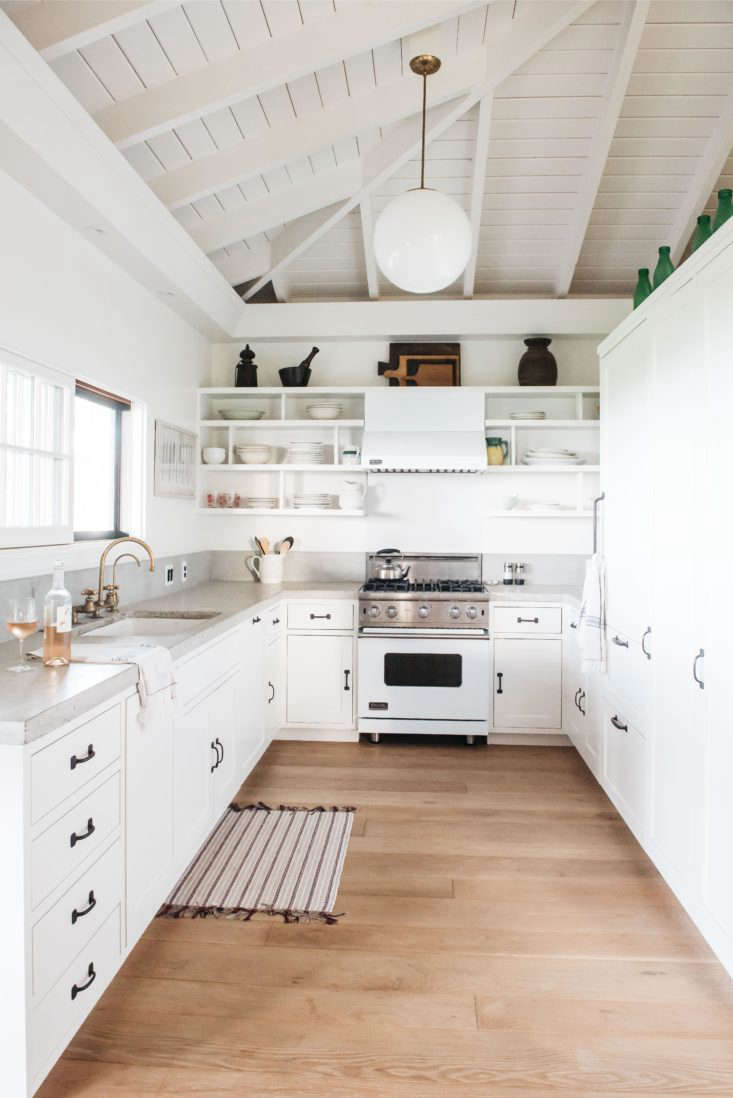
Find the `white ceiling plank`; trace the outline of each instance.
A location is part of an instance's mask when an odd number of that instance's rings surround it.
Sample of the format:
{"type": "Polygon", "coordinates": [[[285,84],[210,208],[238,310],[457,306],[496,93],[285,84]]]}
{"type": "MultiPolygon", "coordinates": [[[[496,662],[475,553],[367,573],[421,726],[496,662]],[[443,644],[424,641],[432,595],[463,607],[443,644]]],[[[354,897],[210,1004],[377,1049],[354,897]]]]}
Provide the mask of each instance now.
{"type": "Polygon", "coordinates": [[[258,277],[271,266],[271,245],[269,241],[263,239],[253,247],[247,248],[243,246],[232,249],[229,255],[222,251],[210,257],[223,276],[234,286],[258,277]]]}
{"type": "Polygon", "coordinates": [[[569,291],[601,181],[618,120],[627,90],[649,10],[649,0],[636,0],[633,6],[629,5],[625,12],[625,26],[620,43],[614,55],[609,76],[609,83],[602,116],[594,134],[582,185],[567,242],[567,246],[558,269],[556,292],[559,297],[565,296],[569,291]]]}
{"type": "MultiPolygon", "coordinates": [[[[426,139],[428,143],[442,135],[454,124],[536,52],[541,49],[592,6],[592,0],[578,0],[574,3],[545,5],[540,11],[530,10],[514,19],[510,33],[487,51],[487,72],[491,74],[484,82],[456,102],[431,110],[426,139]]],[[[364,197],[371,194],[401,166],[414,156],[420,145],[420,131],[415,125],[403,124],[399,131],[375,149],[361,188],[318,227],[311,236],[278,261],[276,267],[285,266],[358,206],[364,197]]],[[[244,296],[246,300],[259,290],[269,276],[262,276],[244,296]]]]}
{"type": "Polygon", "coordinates": [[[695,226],[696,218],[708,205],[711,193],[729,158],[733,144],[733,91],[728,96],[714,131],[707,144],[704,154],[700,159],[673,222],[668,238],[671,244],[673,263],[679,263],[695,226]]]}
{"type": "Polygon", "coordinates": [[[176,6],[148,20],[150,26],[168,57],[177,75],[194,70],[206,64],[206,55],[182,7],[176,6]]]}
{"type": "Polygon", "coordinates": [[[46,61],[55,60],[137,23],[153,17],[175,6],[175,0],[106,0],[105,4],[94,0],[70,0],[29,3],[25,0],[4,4],[3,9],[46,61]]]}
{"type": "MultiPolygon", "coordinates": [[[[398,37],[430,22],[435,22],[455,12],[456,3],[449,0],[433,0],[418,4],[396,0],[376,17],[371,4],[346,6],[327,17],[302,26],[292,32],[266,41],[220,62],[168,80],[163,86],[139,94],[98,112],[95,119],[111,139],[123,147],[182,122],[247,98],[398,37]]],[[[461,9],[473,7],[473,3],[459,3],[461,9]]]]}
{"type": "Polygon", "coordinates": [[[104,85],[116,102],[142,90],[144,86],[140,79],[113,37],[109,36],[82,48],[79,52],[104,85]]]}
{"type": "Polygon", "coordinates": [[[92,113],[113,102],[113,98],[80,53],[75,52],[60,57],[51,63],[50,68],[69,90],[85,110],[92,113]]]}
{"type": "Polygon", "coordinates": [[[371,196],[367,195],[359,206],[362,235],[364,260],[366,271],[368,292],[370,299],[375,300],[379,298],[379,281],[378,270],[375,257],[373,239],[374,229],[371,196]]]}
{"type": "Polygon", "coordinates": [[[148,90],[129,97],[121,102],[135,102],[140,95],[150,94],[152,89],[164,85],[175,76],[175,70],[149,25],[145,21],[126,28],[115,35],[115,40],[148,90]]]}
{"type": "Polygon", "coordinates": [[[238,42],[223,7],[220,3],[209,0],[186,0],[185,13],[208,62],[218,62],[232,56],[238,51],[238,42]]]}
{"type": "Polygon", "coordinates": [[[478,244],[481,227],[481,218],[485,185],[486,170],[493,101],[493,95],[487,95],[481,99],[479,107],[479,117],[474,154],[470,212],[471,232],[471,251],[469,260],[464,272],[463,285],[463,297],[472,298],[474,291],[478,244]]]}
{"type": "Polygon", "coordinates": [[[222,213],[218,216],[204,221],[192,231],[192,236],[201,249],[208,254],[238,239],[244,239],[317,210],[324,206],[341,201],[359,189],[361,182],[361,166],[358,161],[335,168],[330,173],[322,173],[301,184],[287,186],[262,199],[250,201],[238,209],[222,213]]]}
{"type": "MultiPolygon", "coordinates": [[[[217,189],[317,152],[352,136],[365,126],[399,121],[415,113],[419,107],[420,84],[411,72],[406,76],[351,100],[345,95],[340,103],[325,110],[314,111],[296,119],[290,119],[255,136],[245,129],[248,140],[211,156],[187,170],[171,172],[156,186],[156,193],[167,206],[175,207],[217,189]]],[[[484,77],[486,62],[486,51],[479,48],[442,68],[430,81],[431,103],[436,104],[456,97],[484,77]]],[[[257,99],[246,102],[257,104],[257,99]]]]}
{"type": "Polygon", "coordinates": [[[270,39],[270,34],[262,7],[258,0],[223,0],[223,6],[240,49],[246,50],[270,39]]]}

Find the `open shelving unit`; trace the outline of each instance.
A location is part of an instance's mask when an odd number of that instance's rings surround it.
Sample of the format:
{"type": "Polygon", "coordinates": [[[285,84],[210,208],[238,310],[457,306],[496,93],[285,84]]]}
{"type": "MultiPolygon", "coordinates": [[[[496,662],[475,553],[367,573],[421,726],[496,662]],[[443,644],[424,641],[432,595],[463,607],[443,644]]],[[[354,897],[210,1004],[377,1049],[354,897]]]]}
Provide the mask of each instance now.
{"type": "MultiPolygon", "coordinates": [[[[226,462],[214,466],[200,461],[197,471],[197,497],[200,511],[210,514],[364,517],[366,510],[324,509],[297,509],[289,505],[293,495],[303,490],[326,492],[336,498],[347,480],[357,481],[366,489],[370,471],[366,466],[342,463],[341,452],[346,447],[362,449],[366,387],[332,387],[298,388],[265,387],[261,388],[201,388],[196,396],[200,447],[217,446],[226,450],[226,462]],[[206,506],[207,495],[224,491],[239,494],[244,495],[270,495],[279,501],[275,509],[206,506]],[[289,442],[323,441],[329,460],[323,464],[295,464],[283,460],[289,442]],[[249,442],[270,445],[276,460],[263,464],[247,464],[236,461],[236,445],[249,442]],[[308,418],[307,405],[323,398],[342,400],[344,418],[328,420],[308,418]],[[237,413],[253,407],[264,412],[261,419],[249,419],[237,413]]],[[[485,468],[487,490],[484,514],[492,518],[529,518],[591,519],[589,500],[597,494],[600,414],[598,386],[467,387],[483,403],[486,437],[502,437],[508,444],[508,462],[485,468]],[[529,466],[521,463],[525,450],[541,442],[548,447],[571,447],[584,457],[584,465],[529,466]],[[492,507],[489,492],[505,478],[506,493],[514,492],[516,479],[540,494],[531,507],[492,507]],[[563,510],[538,506],[552,488],[561,498],[563,510]],[[513,420],[511,412],[545,411],[546,419],[513,420]]]]}

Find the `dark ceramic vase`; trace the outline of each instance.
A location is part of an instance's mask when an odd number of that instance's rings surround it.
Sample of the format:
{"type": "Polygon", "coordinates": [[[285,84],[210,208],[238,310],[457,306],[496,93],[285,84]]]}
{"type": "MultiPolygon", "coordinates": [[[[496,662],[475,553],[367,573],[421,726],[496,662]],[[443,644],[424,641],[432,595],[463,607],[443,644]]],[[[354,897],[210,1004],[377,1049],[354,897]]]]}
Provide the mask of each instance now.
{"type": "Polygon", "coordinates": [[[235,373],[235,387],[258,387],[257,372],[258,368],[254,361],[255,355],[247,343],[245,348],[240,354],[235,373]]]}
{"type": "Polygon", "coordinates": [[[541,337],[531,337],[524,340],[527,349],[520,359],[518,369],[518,380],[520,386],[541,385],[557,385],[558,367],[554,356],[548,349],[551,342],[551,338],[541,337]]]}

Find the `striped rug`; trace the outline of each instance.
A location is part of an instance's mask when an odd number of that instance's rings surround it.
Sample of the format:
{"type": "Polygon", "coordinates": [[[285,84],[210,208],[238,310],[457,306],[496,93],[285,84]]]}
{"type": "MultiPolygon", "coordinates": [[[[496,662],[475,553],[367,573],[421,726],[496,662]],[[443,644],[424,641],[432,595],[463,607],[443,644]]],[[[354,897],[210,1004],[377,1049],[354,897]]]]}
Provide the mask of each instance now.
{"type": "Polygon", "coordinates": [[[315,919],[333,924],[338,918],[333,911],[353,821],[354,808],[297,808],[281,805],[277,809],[261,804],[240,807],[233,804],[228,809],[169,896],[157,915],[172,917],[199,917],[212,916],[248,920],[257,912],[283,916],[286,922],[315,919]]]}

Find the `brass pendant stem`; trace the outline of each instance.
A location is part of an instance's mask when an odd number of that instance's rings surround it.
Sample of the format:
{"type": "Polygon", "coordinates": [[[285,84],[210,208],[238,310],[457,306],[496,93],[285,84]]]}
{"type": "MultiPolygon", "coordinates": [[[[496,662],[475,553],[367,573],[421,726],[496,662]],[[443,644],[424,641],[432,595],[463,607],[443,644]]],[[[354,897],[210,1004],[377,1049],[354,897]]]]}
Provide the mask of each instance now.
{"type": "Polygon", "coordinates": [[[425,158],[426,136],[427,77],[437,72],[441,65],[440,59],[430,54],[421,54],[411,59],[410,64],[411,70],[423,78],[422,115],[421,160],[420,183],[420,189],[425,189],[425,158]]]}
{"type": "Polygon", "coordinates": [[[423,78],[422,120],[421,162],[420,189],[425,189],[425,145],[426,123],[426,99],[427,77],[424,73],[423,78]]]}

